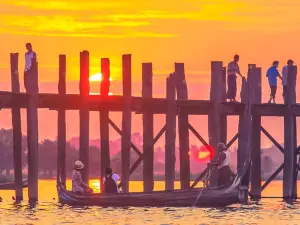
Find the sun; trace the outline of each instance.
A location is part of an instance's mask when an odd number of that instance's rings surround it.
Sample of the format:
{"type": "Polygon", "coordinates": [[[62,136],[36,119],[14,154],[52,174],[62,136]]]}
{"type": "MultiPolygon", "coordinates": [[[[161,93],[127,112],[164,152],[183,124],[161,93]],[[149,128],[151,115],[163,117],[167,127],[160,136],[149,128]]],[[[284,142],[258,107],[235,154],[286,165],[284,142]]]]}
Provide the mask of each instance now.
{"type": "MultiPolygon", "coordinates": [[[[95,73],[97,74],[93,74],[93,75],[89,77],[89,81],[92,82],[100,82],[102,79],[102,74],[100,73],[95,73]]],[[[110,81],[112,81],[112,79],[110,76],[110,81]]]]}

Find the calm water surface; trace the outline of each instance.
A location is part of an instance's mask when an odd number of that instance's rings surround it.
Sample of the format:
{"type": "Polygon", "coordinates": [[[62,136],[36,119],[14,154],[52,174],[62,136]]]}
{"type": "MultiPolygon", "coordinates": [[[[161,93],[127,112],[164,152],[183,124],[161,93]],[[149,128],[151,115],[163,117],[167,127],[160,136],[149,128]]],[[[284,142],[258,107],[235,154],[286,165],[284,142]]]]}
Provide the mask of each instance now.
{"type": "MultiPolygon", "coordinates": [[[[19,205],[14,205],[12,199],[13,191],[0,191],[0,196],[4,199],[0,206],[0,225],[16,224],[20,225],[39,224],[47,225],[58,224],[133,224],[150,225],[159,224],[163,225],[172,224],[185,224],[189,225],[196,224],[270,224],[274,225],[279,224],[300,224],[300,205],[296,204],[292,206],[287,205],[279,199],[264,199],[258,203],[254,203],[246,206],[238,205],[233,205],[229,207],[217,209],[213,208],[202,209],[198,208],[135,208],[133,207],[125,208],[77,207],[63,206],[57,203],[56,185],[54,181],[48,181],[44,180],[39,182],[39,204],[34,208],[30,208],[27,204],[26,200],[19,205]]],[[[275,181],[262,193],[266,196],[279,196],[282,190],[280,181],[275,181]]],[[[130,185],[131,191],[142,191],[142,182],[132,182],[130,185]]],[[[163,189],[165,183],[161,182],[156,182],[154,187],[158,190],[163,189]]],[[[91,181],[91,184],[97,192],[98,186],[96,181],[91,181]]],[[[25,199],[27,195],[27,191],[25,191],[25,199]]],[[[180,185],[176,183],[177,188],[180,185]]],[[[70,181],[67,185],[70,186],[70,181]]],[[[300,187],[300,182],[297,186],[300,187]]]]}

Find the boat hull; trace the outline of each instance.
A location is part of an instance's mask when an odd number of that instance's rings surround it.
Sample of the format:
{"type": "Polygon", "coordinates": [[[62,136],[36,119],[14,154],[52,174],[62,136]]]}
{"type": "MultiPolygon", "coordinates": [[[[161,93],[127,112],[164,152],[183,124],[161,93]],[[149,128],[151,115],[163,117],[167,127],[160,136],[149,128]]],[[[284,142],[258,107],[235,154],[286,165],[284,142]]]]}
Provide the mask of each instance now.
{"type": "MultiPolygon", "coordinates": [[[[147,193],[121,193],[110,195],[102,194],[98,194],[80,195],[66,190],[62,188],[59,188],[58,191],[60,202],[71,205],[94,205],[106,207],[125,207],[129,206],[138,207],[191,207],[194,203],[201,189],[180,190],[172,191],[162,191],[147,193]]],[[[237,203],[239,203],[238,194],[238,190],[214,190],[204,189],[201,194],[194,206],[201,207],[222,207],[237,203]]]]}

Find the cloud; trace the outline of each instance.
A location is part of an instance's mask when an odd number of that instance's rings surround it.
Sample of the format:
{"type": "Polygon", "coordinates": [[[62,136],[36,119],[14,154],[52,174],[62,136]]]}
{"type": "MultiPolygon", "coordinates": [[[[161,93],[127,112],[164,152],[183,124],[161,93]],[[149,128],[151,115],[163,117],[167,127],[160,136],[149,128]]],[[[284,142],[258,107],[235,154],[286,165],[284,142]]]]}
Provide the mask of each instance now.
{"type": "Polygon", "coordinates": [[[295,0],[288,1],[278,0],[267,0],[263,1],[257,0],[179,0],[175,1],[167,0],[163,1],[159,0],[151,0],[147,1],[135,0],[112,0],[108,1],[100,0],[46,0],[42,1],[34,0],[2,0],[0,4],[0,33],[4,33],[20,35],[59,36],[78,37],[128,38],[137,37],[170,38],[179,35],[178,31],[173,27],[185,27],[194,22],[201,23],[213,21],[219,23],[221,29],[232,30],[246,30],[251,29],[264,31],[289,30],[298,29],[298,25],[294,25],[294,21],[300,19],[300,15],[297,13],[300,9],[300,3],[295,0]]]}

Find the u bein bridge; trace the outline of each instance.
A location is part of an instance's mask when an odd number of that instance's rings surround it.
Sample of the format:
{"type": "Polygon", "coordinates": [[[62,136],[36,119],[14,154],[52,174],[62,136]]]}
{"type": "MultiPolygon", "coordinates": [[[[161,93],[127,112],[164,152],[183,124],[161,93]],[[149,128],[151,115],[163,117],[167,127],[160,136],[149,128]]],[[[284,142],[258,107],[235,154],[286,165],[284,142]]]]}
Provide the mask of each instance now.
{"type": "Polygon", "coordinates": [[[89,178],[89,111],[99,111],[101,148],[101,176],[104,176],[104,169],[110,165],[109,132],[109,127],[115,129],[120,135],[122,139],[121,156],[121,184],[123,192],[129,192],[129,184],[130,176],[142,161],[143,169],[144,192],[153,192],[154,184],[154,144],[165,134],[165,190],[174,190],[175,170],[175,147],[177,128],[179,141],[180,181],[182,189],[194,188],[204,177],[207,172],[208,168],[203,171],[190,187],[189,134],[195,135],[203,145],[209,145],[216,149],[218,144],[221,140],[229,147],[238,140],[238,156],[237,171],[241,171],[247,158],[251,158],[250,190],[249,195],[253,198],[261,198],[261,193],[272,180],[283,170],[283,193],[282,197],[286,199],[297,198],[296,181],[299,167],[296,134],[296,116],[300,116],[300,106],[296,104],[296,96],[295,92],[297,68],[295,66],[289,72],[287,94],[284,104],[261,104],[261,83],[262,75],[261,68],[249,63],[247,78],[243,78],[241,92],[241,103],[226,102],[226,69],[221,61],[211,61],[211,81],[210,100],[188,100],[188,91],[185,76],[184,63],[175,63],[175,72],[170,74],[166,80],[166,98],[153,98],[152,87],[152,63],[142,63],[142,97],[132,97],[131,84],[131,55],[122,55],[123,96],[109,96],[110,76],[110,60],[106,58],[101,58],[101,66],[102,80],[100,88],[100,95],[89,95],[89,51],[82,51],[80,55],[80,94],[66,94],[66,55],[59,55],[59,61],[58,94],[50,94],[38,93],[38,72],[37,67],[28,87],[26,93],[20,93],[18,62],[18,53],[11,54],[11,72],[12,92],[0,92],[0,105],[2,109],[12,109],[12,114],[15,182],[9,187],[0,185],[0,189],[15,189],[17,200],[23,200],[23,188],[28,187],[28,197],[30,201],[38,201],[38,116],[37,112],[40,107],[58,111],[58,172],[61,176],[62,182],[66,183],[66,110],[80,110],[80,139],[79,158],[85,165],[83,172],[83,177],[86,182],[89,178]],[[265,134],[284,155],[284,162],[262,186],[261,176],[261,133],[265,134]],[[27,109],[28,163],[28,184],[23,184],[22,177],[21,150],[21,115],[19,111],[23,108],[27,109]],[[280,145],[261,125],[262,116],[284,117],[284,146],[280,145]],[[132,113],[143,114],[143,149],[138,149],[131,141],[131,133],[132,113]],[[208,124],[209,140],[204,140],[189,121],[189,115],[208,115],[208,124]],[[227,116],[239,116],[238,132],[230,141],[227,137],[227,116]],[[166,123],[158,133],[154,135],[154,114],[166,114],[166,123]],[[118,127],[108,116],[112,112],[122,112],[122,126],[118,127]],[[130,166],[130,158],[131,150],[140,157],[130,166]]]}

